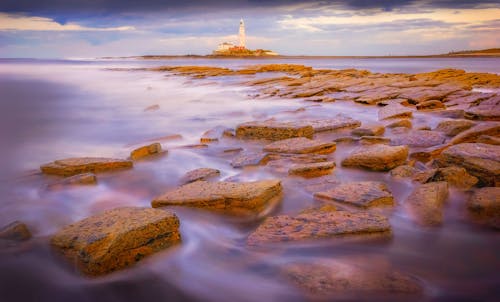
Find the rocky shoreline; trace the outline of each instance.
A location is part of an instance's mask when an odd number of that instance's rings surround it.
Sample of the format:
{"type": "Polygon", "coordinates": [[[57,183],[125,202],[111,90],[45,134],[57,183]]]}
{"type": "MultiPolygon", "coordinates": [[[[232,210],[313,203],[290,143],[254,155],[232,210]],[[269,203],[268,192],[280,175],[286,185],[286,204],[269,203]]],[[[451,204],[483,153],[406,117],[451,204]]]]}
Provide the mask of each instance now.
{"type": "MultiPolygon", "coordinates": [[[[277,118],[243,121],[237,125],[223,125],[206,131],[200,138],[199,144],[187,148],[210,148],[223,140],[233,147],[224,151],[228,167],[238,169],[271,167],[275,178],[244,182],[237,178],[220,180],[220,171],[209,167],[199,167],[180,178],[178,187],[169,189],[151,200],[151,208],[120,207],[73,223],[54,234],[50,242],[53,248],[84,274],[92,276],[104,275],[131,266],[150,255],[182,244],[180,226],[182,222],[175,213],[176,207],[191,207],[258,222],[258,226],[247,236],[244,245],[247,249],[285,248],[289,242],[310,242],[327,240],[391,238],[394,230],[390,220],[394,208],[401,208],[416,226],[438,228],[443,222],[450,190],[466,191],[465,209],[470,215],[469,222],[500,230],[500,76],[496,74],[474,73],[451,69],[419,74],[382,74],[361,70],[339,70],[317,69],[301,65],[271,64],[250,66],[240,69],[198,66],[163,66],[143,70],[190,78],[194,81],[208,78],[239,77],[239,84],[251,89],[250,99],[268,100],[297,99],[305,103],[326,106],[335,102],[351,102],[377,108],[376,123],[368,123],[343,113],[327,118],[277,118]],[[334,179],[337,163],[346,169],[377,172],[411,184],[412,192],[405,200],[396,200],[384,181],[352,181],[334,179]],[[298,179],[304,180],[310,199],[317,201],[318,207],[304,207],[301,212],[292,215],[276,215],[276,208],[287,202],[286,187],[298,179]],[[417,113],[440,118],[439,125],[414,128],[412,120],[417,113]],[[354,147],[347,154],[337,157],[338,148],[346,143],[354,147]],[[240,142],[254,147],[241,149],[240,142]],[[251,75],[266,75],[260,78],[248,79],[251,75]],[[488,88],[491,92],[477,91],[488,88]]],[[[379,271],[328,260],[323,262],[286,264],[280,271],[280,276],[308,296],[342,295],[357,291],[420,296],[425,284],[416,278],[386,267],[379,271]]],[[[59,176],[58,181],[47,186],[54,190],[70,186],[96,185],[101,173],[121,173],[149,160],[173,152],[163,148],[159,141],[131,150],[129,159],[93,157],[59,159],[40,167],[42,174],[59,176]]],[[[21,222],[13,222],[0,230],[0,239],[15,241],[30,240],[30,229],[21,222]]]]}

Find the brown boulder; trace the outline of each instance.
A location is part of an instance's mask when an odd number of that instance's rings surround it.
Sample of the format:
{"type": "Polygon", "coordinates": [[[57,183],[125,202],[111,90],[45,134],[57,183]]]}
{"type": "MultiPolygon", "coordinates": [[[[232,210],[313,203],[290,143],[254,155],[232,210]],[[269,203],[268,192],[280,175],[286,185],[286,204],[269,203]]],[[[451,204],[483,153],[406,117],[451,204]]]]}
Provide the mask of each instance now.
{"type": "Polygon", "coordinates": [[[261,181],[243,183],[227,182],[213,182],[199,181],[184,185],[178,188],[170,190],[160,196],[156,197],[152,202],[152,207],[173,206],[185,206],[202,208],[221,212],[234,215],[252,215],[259,214],[268,207],[274,205],[278,202],[281,195],[282,188],[280,180],[265,180],[261,181]]]}
{"type": "Polygon", "coordinates": [[[247,245],[258,245],[291,241],[298,241],[346,236],[374,235],[391,236],[391,227],[387,218],[379,215],[365,212],[357,212],[353,213],[344,211],[319,211],[296,215],[295,217],[285,215],[270,217],[266,218],[262,224],[252,233],[248,236],[247,245]]]}
{"type": "Polygon", "coordinates": [[[208,168],[197,168],[199,169],[192,170],[186,173],[181,179],[181,184],[185,184],[201,180],[207,180],[205,179],[216,177],[220,175],[220,171],[216,169],[208,168]]]}
{"type": "Polygon", "coordinates": [[[473,127],[465,131],[460,133],[451,140],[451,144],[455,144],[471,142],[476,142],[477,138],[483,135],[496,136],[500,136],[500,122],[484,122],[473,127]]]}
{"type": "Polygon", "coordinates": [[[132,161],[127,160],[107,158],[91,157],[85,157],[81,158],[69,158],[55,161],[41,166],[40,168],[43,173],[48,174],[52,174],[64,176],[71,176],[84,173],[94,173],[110,171],[124,169],[128,169],[133,167],[132,161]]]}
{"type": "Polygon", "coordinates": [[[345,203],[359,207],[366,208],[374,206],[387,205],[393,205],[395,200],[385,184],[381,182],[371,181],[363,181],[361,182],[352,182],[341,184],[327,191],[314,193],[314,197],[319,199],[335,201],[336,202],[345,203]]]}
{"type": "Polygon", "coordinates": [[[260,139],[279,140],[297,137],[303,137],[312,138],[314,131],[313,127],[300,122],[280,122],[272,120],[267,121],[255,122],[249,122],[238,125],[236,129],[236,137],[240,138],[255,139],[260,139]]]}
{"type": "Polygon", "coordinates": [[[317,260],[313,262],[294,262],[286,264],[281,270],[282,274],[286,280],[303,291],[305,295],[315,299],[327,299],[329,302],[335,296],[334,300],[349,301],[363,300],[371,295],[377,295],[374,297],[389,297],[402,299],[404,295],[422,295],[423,289],[419,282],[416,278],[410,276],[394,270],[389,267],[376,265],[375,262],[368,262],[361,266],[358,261],[344,262],[337,260],[317,260]]]}
{"type": "Polygon", "coordinates": [[[454,166],[459,166],[465,168],[467,172],[479,179],[479,185],[484,186],[496,186],[500,184],[500,146],[476,143],[464,143],[462,144],[454,145],[443,151],[436,160],[437,165],[441,167],[454,166]]]}
{"type": "Polygon", "coordinates": [[[450,119],[452,120],[447,120],[441,121],[438,125],[435,130],[438,131],[442,132],[449,136],[454,136],[466,130],[467,130],[475,125],[475,122],[469,121],[471,120],[455,119],[450,119]]]}
{"type": "Polygon", "coordinates": [[[412,220],[421,225],[426,226],[434,226],[442,224],[443,217],[442,208],[448,196],[448,184],[445,182],[432,182],[417,186],[406,200],[404,205],[412,220]]]}
{"type": "Polygon", "coordinates": [[[111,210],[82,220],[65,227],[52,237],[51,244],[74,265],[87,275],[102,275],[134,264],[143,258],[180,242],[179,221],[176,215],[170,211],[147,208],[124,207],[111,210]]]}
{"type": "Polygon", "coordinates": [[[154,143],[149,145],[138,148],[130,152],[130,159],[135,160],[141,159],[152,155],[156,155],[164,152],[166,151],[162,151],[162,147],[160,143],[154,143]]]}
{"type": "Polygon", "coordinates": [[[485,187],[476,190],[467,202],[467,207],[469,211],[473,218],[479,221],[497,229],[500,229],[500,187],[485,187]]]}
{"type": "Polygon", "coordinates": [[[307,153],[326,154],[334,152],[336,148],[336,142],[325,142],[317,140],[312,140],[307,138],[301,137],[293,138],[277,141],[267,145],[264,147],[264,151],[268,152],[283,153],[303,154],[307,153]]]}
{"type": "Polygon", "coordinates": [[[288,174],[293,175],[299,175],[305,177],[316,177],[324,175],[330,174],[335,167],[335,162],[318,162],[316,163],[311,163],[294,165],[288,170],[288,174]]]}
{"type": "Polygon", "coordinates": [[[354,151],[346,158],[342,161],[342,165],[348,167],[359,167],[377,171],[387,171],[403,164],[406,160],[409,150],[407,146],[389,146],[381,144],[375,144],[377,145],[366,146],[359,148],[354,151]]]}
{"type": "Polygon", "coordinates": [[[11,223],[7,225],[6,225],[0,229],[0,239],[8,240],[21,241],[27,240],[31,238],[32,237],[31,233],[28,228],[27,225],[19,221],[15,221],[11,223]]]}

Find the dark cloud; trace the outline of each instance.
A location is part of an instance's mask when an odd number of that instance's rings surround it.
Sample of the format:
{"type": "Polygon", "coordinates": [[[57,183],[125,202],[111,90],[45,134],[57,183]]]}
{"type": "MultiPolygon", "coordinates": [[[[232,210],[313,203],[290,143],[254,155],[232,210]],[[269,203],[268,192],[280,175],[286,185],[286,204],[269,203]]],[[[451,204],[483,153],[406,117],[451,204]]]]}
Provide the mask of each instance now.
{"type": "Polygon", "coordinates": [[[409,0],[381,0],[377,1],[371,0],[313,0],[309,1],[305,0],[183,0],[145,0],[141,1],[137,0],[102,0],[98,1],[86,0],[42,0],[38,1],[28,0],[2,0],[0,3],[0,11],[7,12],[14,12],[47,14],[61,12],[69,12],[79,14],[91,13],[96,14],[122,13],[129,12],[169,11],[188,10],[212,10],[224,8],[229,9],[250,8],[259,7],[268,8],[298,5],[304,5],[312,7],[319,7],[327,5],[337,5],[359,10],[375,8],[390,10],[411,5],[427,7],[464,8],[469,8],[487,5],[492,5],[499,6],[500,0],[441,0],[431,1],[409,0]]]}

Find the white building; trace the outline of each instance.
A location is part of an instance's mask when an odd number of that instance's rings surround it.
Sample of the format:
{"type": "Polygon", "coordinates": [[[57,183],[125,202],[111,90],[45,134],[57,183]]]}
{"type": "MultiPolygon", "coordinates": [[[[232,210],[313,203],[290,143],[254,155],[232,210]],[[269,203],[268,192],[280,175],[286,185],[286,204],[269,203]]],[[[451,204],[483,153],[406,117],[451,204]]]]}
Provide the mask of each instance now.
{"type": "Polygon", "coordinates": [[[224,42],[219,44],[217,50],[215,51],[220,52],[222,52],[227,51],[232,48],[236,46],[232,43],[228,42],[224,42]]]}
{"type": "Polygon", "coordinates": [[[239,46],[243,48],[246,48],[246,42],[245,27],[243,19],[240,20],[239,33],[239,46]]]}

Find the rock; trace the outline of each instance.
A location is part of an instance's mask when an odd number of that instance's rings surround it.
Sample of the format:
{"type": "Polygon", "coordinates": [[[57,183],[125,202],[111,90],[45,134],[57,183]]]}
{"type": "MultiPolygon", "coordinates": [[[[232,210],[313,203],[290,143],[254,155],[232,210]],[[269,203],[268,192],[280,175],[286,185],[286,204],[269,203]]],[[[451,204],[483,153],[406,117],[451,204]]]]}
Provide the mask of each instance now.
{"type": "Polygon", "coordinates": [[[495,145],[500,145],[500,137],[496,137],[484,135],[481,135],[477,140],[478,143],[481,143],[495,145]]]}
{"type": "Polygon", "coordinates": [[[300,154],[311,153],[322,154],[326,154],[334,152],[336,148],[336,142],[325,142],[317,140],[313,140],[302,137],[298,138],[293,138],[277,141],[267,145],[263,148],[265,152],[285,153],[300,154]]]}
{"type": "Polygon", "coordinates": [[[149,106],[144,109],[144,112],[156,111],[160,109],[160,106],[158,104],[154,104],[154,105],[149,106]]]}
{"type": "Polygon", "coordinates": [[[416,106],[417,110],[428,110],[443,109],[447,107],[440,101],[438,100],[429,100],[417,104],[416,106]]]}
{"type": "Polygon", "coordinates": [[[269,159],[269,155],[266,153],[259,152],[255,153],[243,152],[242,153],[235,157],[231,162],[231,166],[235,168],[242,168],[246,166],[250,166],[263,165],[267,163],[269,159]]]}
{"type": "Polygon", "coordinates": [[[184,145],[173,147],[176,149],[204,149],[210,147],[206,144],[186,144],[188,145],[184,145]]]}
{"type": "Polygon", "coordinates": [[[216,177],[220,175],[220,171],[216,169],[206,168],[200,168],[193,170],[186,173],[181,179],[181,184],[185,184],[201,180],[207,180],[205,179],[216,177]]]}
{"type": "Polygon", "coordinates": [[[467,130],[462,132],[456,136],[451,140],[451,144],[456,144],[470,142],[475,142],[479,136],[485,135],[494,136],[500,136],[500,122],[486,122],[477,125],[467,130]]]}
{"type": "Polygon", "coordinates": [[[443,151],[436,160],[436,164],[441,167],[454,166],[459,166],[465,168],[467,172],[479,179],[478,185],[483,186],[495,186],[500,185],[500,146],[477,143],[464,143],[462,144],[454,145],[443,151]]]}
{"type": "Polygon", "coordinates": [[[348,167],[358,167],[378,171],[387,171],[405,163],[409,150],[407,146],[398,146],[394,147],[381,144],[375,144],[377,145],[366,146],[359,148],[354,151],[346,158],[342,161],[342,165],[348,167]]]}
{"type": "Polygon", "coordinates": [[[356,142],[360,140],[360,138],[356,137],[346,136],[348,137],[341,137],[334,139],[334,142],[338,143],[342,143],[346,142],[349,143],[356,142]]]}
{"type": "Polygon", "coordinates": [[[432,182],[417,186],[406,200],[404,205],[406,209],[413,221],[420,225],[427,226],[436,226],[442,224],[443,217],[442,208],[448,196],[448,184],[445,182],[432,182]]]}
{"type": "Polygon", "coordinates": [[[411,177],[413,175],[417,172],[417,169],[409,165],[402,165],[390,170],[390,174],[392,177],[405,178],[411,177]]]}
{"type": "Polygon", "coordinates": [[[379,136],[362,136],[360,139],[361,144],[367,145],[376,144],[389,144],[391,140],[390,138],[379,136]]]}
{"type": "Polygon", "coordinates": [[[412,128],[412,124],[410,120],[406,119],[402,119],[389,124],[385,127],[390,128],[394,128],[401,127],[408,128],[412,128]]]}
{"type": "Polygon", "coordinates": [[[385,127],[381,125],[369,125],[365,126],[362,126],[353,130],[352,130],[351,134],[357,136],[381,136],[385,131],[385,127]]]}
{"type": "Polygon", "coordinates": [[[378,119],[381,120],[396,118],[411,118],[412,116],[413,111],[411,108],[403,106],[402,105],[397,103],[393,103],[393,104],[388,105],[379,109],[378,114],[378,119]]]}
{"type": "Polygon", "coordinates": [[[345,115],[341,114],[337,114],[335,117],[328,119],[303,120],[303,123],[313,126],[314,132],[332,131],[340,129],[349,128],[355,128],[361,125],[361,122],[345,115]]]}
{"type": "Polygon", "coordinates": [[[463,189],[469,189],[479,182],[477,178],[468,174],[466,170],[461,167],[452,166],[450,167],[442,168],[425,171],[415,174],[414,180],[423,183],[446,181],[449,185],[463,189]]]}
{"type": "Polygon", "coordinates": [[[159,154],[164,152],[160,143],[154,143],[149,145],[138,148],[134,150],[130,153],[130,159],[134,160],[138,160],[146,157],[159,154]]]}
{"type": "Polygon", "coordinates": [[[281,272],[285,279],[293,285],[304,291],[305,295],[310,297],[315,301],[319,298],[329,302],[335,296],[334,300],[345,301],[351,301],[364,300],[368,297],[385,297],[387,301],[392,301],[396,296],[403,300],[403,296],[410,295],[420,296],[424,291],[418,280],[415,278],[397,271],[393,270],[389,267],[377,267],[376,261],[369,262],[363,266],[359,264],[359,261],[343,262],[337,259],[333,260],[322,260],[311,262],[294,262],[284,265],[281,272]]]}
{"type": "Polygon", "coordinates": [[[387,205],[394,205],[394,199],[391,193],[383,182],[369,181],[363,181],[361,182],[352,182],[341,184],[327,191],[314,193],[314,197],[325,200],[329,200],[342,203],[345,203],[359,207],[366,208],[374,206],[387,205]]]}
{"type": "Polygon", "coordinates": [[[288,171],[288,174],[293,175],[299,175],[305,177],[315,177],[330,174],[335,167],[335,162],[320,162],[316,163],[300,164],[292,166],[288,171]]]}
{"type": "Polygon", "coordinates": [[[403,145],[407,145],[410,147],[429,147],[442,144],[446,141],[446,137],[444,133],[436,131],[422,130],[414,130],[402,128],[397,128],[398,131],[394,131],[391,137],[391,145],[396,146],[403,145]]]}
{"type": "Polygon", "coordinates": [[[218,211],[229,214],[239,215],[258,214],[270,205],[274,205],[279,199],[282,189],[280,180],[265,180],[261,181],[243,183],[225,182],[213,182],[199,181],[184,185],[178,188],[168,191],[162,195],[155,198],[152,202],[153,207],[171,206],[175,205],[182,206],[196,207],[218,211]]]}
{"type": "Polygon", "coordinates": [[[84,173],[96,173],[124,169],[128,169],[133,167],[132,161],[119,159],[94,157],[85,157],[81,158],[69,158],[55,161],[41,166],[40,168],[43,173],[65,176],[71,176],[84,173]]]}
{"type": "Polygon", "coordinates": [[[225,135],[224,134],[228,129],[227,127],[221,126],[219,125],[214,128],[209,130],[204,133],[200,139],[200,143],[206,143],[217,142],[221,138],[225,135]]]}
{"type": "Polygon", "coordinates": [[[500,187],[485,187],[476,190],[467,202],[467,207],[469,211],[473,218],[494,228],[500,229],[500,187]]]}
{"type": "Polygon", "coordinates": [[[28,228],[27,225],[19,221],[15,221],[11,223],[7,225],[6,225],[0,229],[0,239],[8,240],[21,241],[27,240],[31,238],[32,237],[31,233],[28,228]]]}
{"type": "Polygon", "coordinates": [[[448,118],[461,119],[465,118],[464,117],[464,113],[465,113],[463,109],[452,109],[448,108],[444,110],[437,110],[432,112],[432,114],[437,115],[448,118]]]}
{"type": "Polygon", "coordinates": [[[391,227],[387,218],[379,215],[365,212],[330,211],[328,212],[319,211],[317,212],[301,214],[295,217],[283,215],[266,218],[262,224],[247,238],[247,244],[252,246],[266,244],[291,241],[301,241],[315,239],[320,239],[344,236],[376,235],[391,236],[391,227]]]}
{"type": "Polygon", "coordinates": [[[51,240],[51,244],[74,265],[87,275],[102,275],[134,264],[143,258],[149,255],[179,243],[181,239],[179,231],[179,221],[176,215],[170,211],[145,208],[124,207],[111,210],[82,220],[65,227],[54,235],[51,240]]]}
{"type": "Polygon", "coordinates": [[[334,205],[330,204],[322,204],[324,205],[315,206],[307,208],[299,212],[301,213],[298,214],[313,214],[319,212],[330,212],[337,211],[337,209],[334,205]]]}
{"type": "Polygon", "coordinates": [[[449,136],[454,136],[466,130],[467,130],[475,125],[475,123],[469,120],[457,119],[450,119],[452,120],[447,120],[441,121],[438,125],[435,130],[438,131],[442,132],[449,136]]]}
{"type": "Polygon", "coordinates": [[[96,185],[97,183],[97,178],[95,174],[91,173],[82,173],[84,174],[80,174],[65,178],[63,180],[47,185],[48,190],[49,189],[56,189],[60,187],[76,185],[96,185]]]}
{"type": "Polygon", "coordinates": [[[449,145],[447,144],[443,144],[441,145],[437,145],[418,150],[410,153],[410,158],[413,159],[417,160],[424,163],[428,162],[440,155],[442,151],[443,151],[449,147],[449,145]]]}
{"type": "Polygon", "coordinates": [[[465,118],[476,120],[481,120],[500,121],[500,95],[496,95],[486,100],[481,101],[477,106],[472,106],[466,110],[465,115],[464,113],[465,118]]]}
{"type": "Polygon", "coordinates": [[[253,122],[249,122],[238,125],[236,129],[236,137],[240,138],[255,139],[260,139],[279,140],[297,137],[313,138],[314,130],[312,126],[297,122],[281,122],[270,120],[271,121],[253,122]]]}

